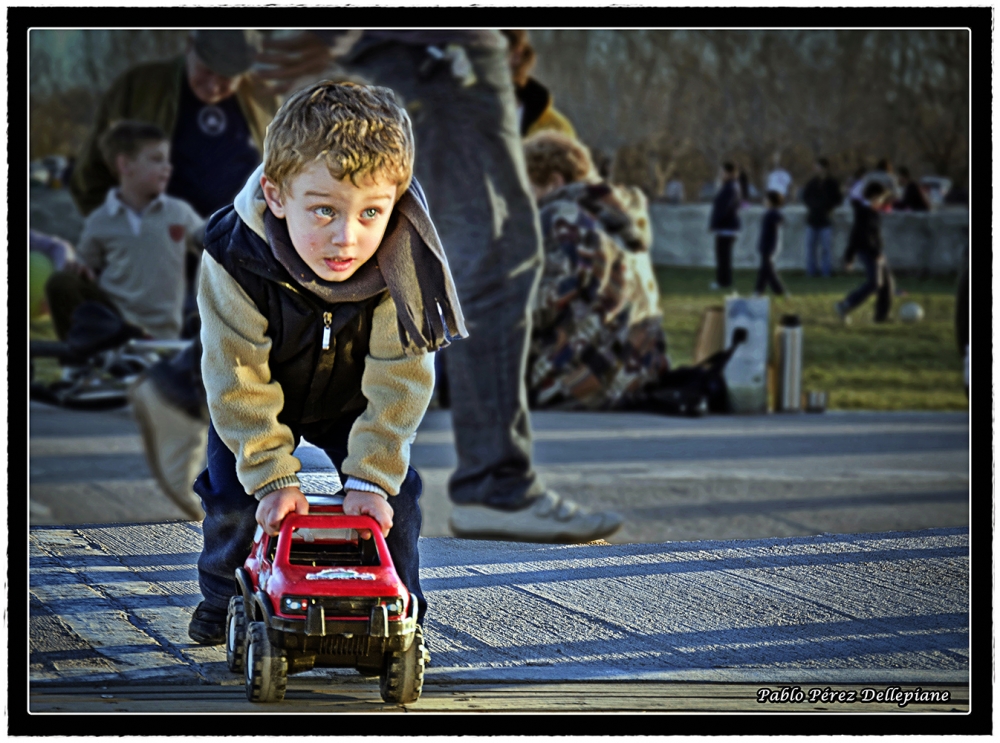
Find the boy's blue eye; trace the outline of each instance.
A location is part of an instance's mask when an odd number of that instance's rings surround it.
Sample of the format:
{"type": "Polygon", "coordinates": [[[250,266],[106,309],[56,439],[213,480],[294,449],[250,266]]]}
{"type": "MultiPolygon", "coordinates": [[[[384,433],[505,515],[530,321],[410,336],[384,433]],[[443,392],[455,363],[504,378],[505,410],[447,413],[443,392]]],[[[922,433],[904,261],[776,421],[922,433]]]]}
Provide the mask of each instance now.
{"type": "Polygon", "coordinates": [[[373,219],[378,216],[379,212],[378,208],[369,208],[363,211],[363,215],[368,219],[373,219]]]}
{"type": "Polygon", "coordinates": [[[334,210],[330,207],[326,206],[316,207],[315,211],[321,216],[325,217],[329,217],[333,216],[334,210]]]}

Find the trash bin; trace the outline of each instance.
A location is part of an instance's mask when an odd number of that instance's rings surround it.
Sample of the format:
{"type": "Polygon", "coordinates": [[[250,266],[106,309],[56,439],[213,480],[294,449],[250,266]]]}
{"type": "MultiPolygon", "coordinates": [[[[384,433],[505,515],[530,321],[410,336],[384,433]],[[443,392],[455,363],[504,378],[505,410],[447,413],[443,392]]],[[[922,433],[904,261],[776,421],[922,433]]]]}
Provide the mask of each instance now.
{"type": "Polygon", "coordinates": [[[802,408],[802,348],[803,334],[800,317],[794,314],[784,314],[781,319],[776,334],[775,345],[778,356],[777,365],[777,388],[775,398],[775,411],[786,412],[800,412],[802,408]]]}

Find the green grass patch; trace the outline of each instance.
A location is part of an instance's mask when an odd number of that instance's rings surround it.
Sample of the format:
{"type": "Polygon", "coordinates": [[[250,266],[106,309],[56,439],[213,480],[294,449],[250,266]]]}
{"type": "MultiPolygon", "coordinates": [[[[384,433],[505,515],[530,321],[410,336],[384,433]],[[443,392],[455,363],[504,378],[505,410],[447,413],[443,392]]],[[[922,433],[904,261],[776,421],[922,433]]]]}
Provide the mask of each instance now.
{"type": "MultiPolygon", "coordinates": [[[[967,410],[967,403],[962,380],[962,360],[956,349],[954,318],[956,281],[952,278],[897,277],[897,288],[908,293],[894,300],[892,322],[881,324],[872,323],[873,300],[853,311],[851,325],[842,324],[832,305],[863,280],[860,273],[823,279],[805,277],[802,272],[781,272],[781,277],[792,297],[786,300],[772,300],[772,330],[779,316],[787,312],[799,313],[803,323],[803,390],[826,390],[830,409],[901,410],[967,410]],[[896,320],[898,308],[907,301],[917,301],[926,313],[921,322],[910,325],[896,320]]],[[[703,268],[657,267],[657,274],[670,356],[674,366],[691,364],[696,333],[707,306],[724,304],[722,292],[709,290],[715,269],[703,268]]],[[[744,297],[752,293],[756,270],[735,270],[734,287],[744,297]]],[[[39,382],[57,379],[60,371],[53,360],[36,360],[35,377],[39,382]]],[[[30,338],[56,339],[49,317],[30,322],[30,338]]]]}
{"type": "MultiPolygon", "coordinates": [[[[877,324],[872,321],[874,303],[872,299],[851,313],[851,324],[845,326],[834,311],[834,304],[864,279],[859,272],[824,279],[806,277],[803,272],[781,272],[781,278],[791,295],[788,299],[772,299],[771,311],[772,331],[781,314],[797,313],[803,322],[803,390],[826,390],[830,409],[903,410],[967,410],[967,403],[962,380],[962,359],[956,347],[954,318],[956,282],[952,277],[897,277],[897,290],[907,294],[895,298],[890,322],[877,324]],[[914,325],[898,321],[898,308],[908,301],[916,301],[924,308],[924,319],[914,325]]],[[[714,268],[657,267],[657,274],[670,356],[675,367],[691,363],[696,333],[706,307],[724,304],[723,293],[708,289],[714,277],[714,268]]],[[[744,297],[752,294],[756,270],[735,270],[733,287],[744,297]]]]}

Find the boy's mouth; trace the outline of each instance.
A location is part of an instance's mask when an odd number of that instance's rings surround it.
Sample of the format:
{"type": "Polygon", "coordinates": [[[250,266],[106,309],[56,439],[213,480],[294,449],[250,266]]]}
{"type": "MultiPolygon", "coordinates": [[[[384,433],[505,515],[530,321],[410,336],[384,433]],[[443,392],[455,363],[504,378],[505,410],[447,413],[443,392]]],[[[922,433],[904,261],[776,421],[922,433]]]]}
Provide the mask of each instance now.
{"type": "Polygon", "coordinates": [[[354,258],[324,258],[324,263],[331,271],[340,272],[347,270],[353,262],[354,258]]]}

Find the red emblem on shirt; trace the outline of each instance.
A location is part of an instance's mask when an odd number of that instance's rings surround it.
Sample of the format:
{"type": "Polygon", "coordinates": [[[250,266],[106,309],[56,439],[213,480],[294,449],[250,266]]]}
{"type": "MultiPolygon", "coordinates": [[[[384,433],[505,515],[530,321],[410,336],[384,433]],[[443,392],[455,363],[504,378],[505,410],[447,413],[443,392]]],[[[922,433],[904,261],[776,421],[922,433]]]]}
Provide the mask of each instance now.
{"type": "Polygon", "coordinates": [[[181,224],[173,224],[169,226],[169,235],[173,241],[181,241],[185,235],[185,226],[181,224]]]}

